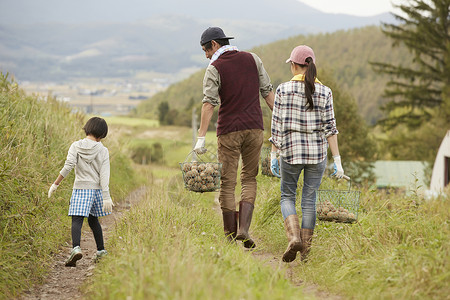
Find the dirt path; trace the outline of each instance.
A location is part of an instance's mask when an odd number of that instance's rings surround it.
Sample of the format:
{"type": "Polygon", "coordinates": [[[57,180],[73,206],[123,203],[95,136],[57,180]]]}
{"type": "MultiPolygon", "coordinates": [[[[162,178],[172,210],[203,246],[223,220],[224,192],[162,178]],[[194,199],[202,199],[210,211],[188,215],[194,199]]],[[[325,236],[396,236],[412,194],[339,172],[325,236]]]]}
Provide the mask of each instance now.
{"type": "MultiPolygon", "coordinates": [[[[336,295],[323,291],[319,290],[318,286],[314,285],[315,284],[306,283],[299,278],[295,271],[298,267],[298,266],[303,264],[299,259],[299,253],[296,260],[290,263],[285,263],[281,261],[282,252],[277,257],[272,253],[266,252],[263,250],[256,250],[252,252],[253,256],[264,262],[266,264],[271,266],[275,270],[284,270],[286,278],[290,280],[293,285],[297,286],[302,287],[304,293],[314,295],[314,297],[318,299],[337,300],[344,300],[341,296],[336,295]]],[[[256,238],[254,242],[258,244],[258,240],[256,238]]]]}
{"type": "MultiPolygon", "coordinates": [[[[25,292],[20,299],[26,300],[43,299],[48,300],[73,299],[81,299],[83,295],[80,289],[86,278],[92,275],[95,265],[92,258],[96,250],[96,246],[95,241],[86,220],[84,221],[81,242],[81,246],[83,253],[83,258],[77,262],[76,268],[70,267],[65,267],[64,263],[68,256],[72,248],[71,244],[69,241],[54,258],[53,262],[53,266],[43,284],[35,286],[30,290],[25,292]]],[[[105,241],[107,240],[111,230],[124,213],[137,203],[143,198],[146,191],[146,187],[141,187],[132,193],[123,201],[115,205],[113,214],[99,219],[103,229],[103,233],[105,241]]]]}

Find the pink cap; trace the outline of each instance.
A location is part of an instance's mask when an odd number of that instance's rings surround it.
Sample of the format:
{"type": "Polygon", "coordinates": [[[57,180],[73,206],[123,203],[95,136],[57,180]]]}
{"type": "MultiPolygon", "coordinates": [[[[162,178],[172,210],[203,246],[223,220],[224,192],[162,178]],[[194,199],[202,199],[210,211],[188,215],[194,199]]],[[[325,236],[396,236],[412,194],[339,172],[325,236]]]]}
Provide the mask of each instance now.
{"type": "Polygon", "coordinates": [[[315,56],[313,50],[309,47],[305,45],[301,45],[294,48],[291,53],[290,58],[286,60],[286,63],[292,62],[303,65],[307,65],[306,58],[311,57],[314,64],[315,62],[315,56]]]}

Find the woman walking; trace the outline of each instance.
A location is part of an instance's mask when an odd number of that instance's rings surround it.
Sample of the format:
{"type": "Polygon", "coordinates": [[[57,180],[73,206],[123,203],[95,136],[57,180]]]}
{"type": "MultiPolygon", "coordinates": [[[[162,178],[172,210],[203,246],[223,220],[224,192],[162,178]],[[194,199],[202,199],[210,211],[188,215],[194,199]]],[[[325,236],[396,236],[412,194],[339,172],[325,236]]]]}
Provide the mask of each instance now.
{"type": "Polygon", "coordinates": [[[316,220],[316,194],[326,167],[327,157],[327,149],[329,144],[335,165],[334,175],[341,179],[344,175],[338,148],[336,123],[334,113],[332,92],[330,88],[322,84],[317,78],[314,52],[310,47],[302,45],[293,49],[290,56],[285,63],[289,63],[293,78],[288,82],[280,84],[276,92],[271,127],[271,139],[272,144],[271,161],[271,169],[273,174],[281,178],[281,210],[284,220],[284,224],[289,243],[282,259],[286,263],[295,260],[297,252],[301,251],[301,259],[305,260],[309,252],[316,220]],[[304,178],[301,202],[302,215],[301,230],[295,206],[298,181],[302,170],[304,174],[304,178]],[[280,167],[276,156],[278,151],[281,159],[280,167]]]}

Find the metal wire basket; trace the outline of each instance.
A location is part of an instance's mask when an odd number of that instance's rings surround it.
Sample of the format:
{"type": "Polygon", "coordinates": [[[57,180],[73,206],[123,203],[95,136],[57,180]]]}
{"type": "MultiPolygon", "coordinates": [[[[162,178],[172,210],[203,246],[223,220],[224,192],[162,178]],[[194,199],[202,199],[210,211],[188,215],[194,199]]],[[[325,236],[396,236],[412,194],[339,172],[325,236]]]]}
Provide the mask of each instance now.
{"type": "Polygon", "coordinates": [[[348,177],[349,183],[348,190],[318,190],[316,205],[317,216],[319,220],[333,222],[352,223],[357,222],[360,198],[360,191],[355,190],[351,190],[351,179],[348,177]]]}
{"type": "Polygon", "coordinates": [[[201,160],[199,156],[193,154],[192,150],[188,155],[184,163],[179,163],[182,172],[184,184],[187,189],[194,192],[212,192],[220,189],[221,175],[222,167],[222,163],[217,162],[205,161],[201,160]],[[188,161],[191,156],[192,159],[189,163],[188,161]]]}

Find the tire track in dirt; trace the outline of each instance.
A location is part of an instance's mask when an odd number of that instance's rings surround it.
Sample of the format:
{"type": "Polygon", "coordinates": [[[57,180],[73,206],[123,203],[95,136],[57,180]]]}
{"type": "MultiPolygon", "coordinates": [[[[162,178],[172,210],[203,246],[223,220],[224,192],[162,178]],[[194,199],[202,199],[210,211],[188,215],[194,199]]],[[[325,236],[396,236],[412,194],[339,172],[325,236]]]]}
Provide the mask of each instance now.
{"type": "MultiPolygon", "coordinates": [[[[83,226],[81,245],[83,253],[83,258],[77,262],[77,267],[65,267],[64,263],[68,257],[72,248],[71,242],[67,242],[65,246],[60,249],[53,259],[52,267],[42,284],[37,285],[22,294],[18,299],[25,300],[34,300],[38,299],[47,300],[74,299],[83,299],[83,294],[80,288],[88,277],[92,275],[96,265],[92,259],[97,249],[93,235],[85,219],[83,226]]],[[[105,243],[107,241],[109,234],[116,224],[121,218],[125,212],[138,203],[145,195],[148,189],[144,186],[134,191],[123,201],[115,205],[112,214],[98,219],[101,221],[105,243]]]]}

